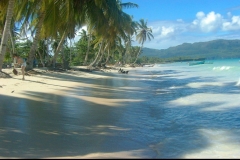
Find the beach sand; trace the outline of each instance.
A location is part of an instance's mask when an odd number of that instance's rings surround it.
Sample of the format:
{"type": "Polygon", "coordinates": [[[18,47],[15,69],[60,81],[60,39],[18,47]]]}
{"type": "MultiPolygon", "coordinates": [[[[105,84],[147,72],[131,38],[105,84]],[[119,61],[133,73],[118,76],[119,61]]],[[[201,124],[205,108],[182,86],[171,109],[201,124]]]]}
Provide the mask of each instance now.
{"type": "Polygon", "coordinates": [[[124,74],[118,73],[118,68],[99,71],[87,72],[69,70],[64,72],[53,72],[43,68],[35,68],[34,72],[30,73],[22,80],[22,75],[14,75],[11,69],[3,69],[3,72],[7,73],[13,78],[0,78],[0,118],[0,138],[1,142],[0,149],[0,158],[98,158],[149,158],[154,157],[155,153],[149,147],[129,139],[125,139],[118,135],[121,131],[132,129],[130,128],[122,128],[118,126],[114,126],[115,122],[120,119],[118,112],[123,108],[142,100],[135,93],[140,93],[143,89],[138,81],[133,81],[138,75],[133,73],[138,68],[123,68],[126,70],[130,70],[129,74],[124,74]]]}

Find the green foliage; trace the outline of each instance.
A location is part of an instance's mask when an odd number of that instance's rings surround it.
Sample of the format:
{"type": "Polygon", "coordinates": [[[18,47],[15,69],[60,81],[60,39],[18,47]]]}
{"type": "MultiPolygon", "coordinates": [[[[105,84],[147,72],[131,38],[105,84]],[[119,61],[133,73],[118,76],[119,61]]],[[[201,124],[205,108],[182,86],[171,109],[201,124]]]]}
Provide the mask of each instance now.
{"type": "Polygon", "coordinates": [[[16,42],[15,46],[16,50],[16,53],[20,56],[24,58],[27,58],[28,56],[29,51],[30,53],[31,44],[32,46],[32,41],[28,40],[27,41],[21,42],[16,42]]]}
{"type": "Polygon", "coordinates": [[[72,65],[81,65],[84,61],[85,56],[87,51],[87,40],[82,40],[84,39],[80,40],[76,43],[75,44],[75,50],[73,56],[72,65]]]}

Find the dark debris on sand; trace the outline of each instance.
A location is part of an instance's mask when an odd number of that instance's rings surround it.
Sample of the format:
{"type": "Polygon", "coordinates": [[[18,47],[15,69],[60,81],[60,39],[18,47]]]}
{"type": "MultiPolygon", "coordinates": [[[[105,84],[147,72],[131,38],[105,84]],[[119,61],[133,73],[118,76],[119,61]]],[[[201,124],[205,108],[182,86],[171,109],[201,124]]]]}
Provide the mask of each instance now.
{"type": "Polygon", "coordinates": [[[94,70],[90,69],[86,68],[87,69],[83,68],[75,68],[70,70],[77,71],[88,72],[92,72],[94,70]]]}
{"type": "Polygon", "coordinates": [[[12,78],[8,73],[1,71],[0,72],[0,78],[12,78]]]}
{"type": "Polygon", "coordinates": [[[59,68],[48,67],[48,71],[57,72],[65,72],[66,70],[67,69],[59,68]]]}
{"type": "Polygon", "coordinates": [[[41,74],[43,73],[35,70],[29,70],[29,71],[24,74],[27,75],[32,75],[41,74]]]}

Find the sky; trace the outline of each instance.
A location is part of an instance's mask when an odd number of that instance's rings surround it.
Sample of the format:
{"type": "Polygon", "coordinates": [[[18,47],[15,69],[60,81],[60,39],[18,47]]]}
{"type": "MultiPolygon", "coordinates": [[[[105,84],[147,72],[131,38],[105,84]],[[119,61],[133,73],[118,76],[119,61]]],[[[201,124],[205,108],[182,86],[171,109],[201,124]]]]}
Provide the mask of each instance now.
{"type": "MultiPolygon", "coordinates": [[[[138,4],[139,8],[129,8],[123,9],[124,12],[132,16],[134,21],[138,21],[141,19],[147,20],[147,26],[152,29],[152,34],[154,37],[154,39],[148,40],[147,39],[143,46],[144,47],[155,49],[165,49],[186,43],[203,42],[219,39],[225,39],[229,40],[234,39],[240,39],[240,0],[123,0],[120,2],[124,3],[129,2],[133,3],[138,4]]],[[[140,44],[136,41],[131,45],[136,46],[134,45],[140,46],[140,44]]]]}

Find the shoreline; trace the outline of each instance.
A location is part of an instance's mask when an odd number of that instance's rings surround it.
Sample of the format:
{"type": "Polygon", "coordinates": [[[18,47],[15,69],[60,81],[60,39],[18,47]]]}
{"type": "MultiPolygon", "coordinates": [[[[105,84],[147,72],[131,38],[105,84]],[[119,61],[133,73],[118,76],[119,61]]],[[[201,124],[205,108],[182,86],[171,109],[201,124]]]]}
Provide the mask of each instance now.
{"type": "MultiPolygon", "coordinates": [[[[63,72],[54,72],[39,68],[33,70],[37,72],[25,76],[25,80],[22,80],[22,75],[17,76],[12,73],[12,69],[3,69],[3,71],[10,74],[13,78],[0,78],[0,99],[1,103],[0,108],[4,113],[8,110],[14,111],[14,115],[7,113],[1,116],[4,120],[13,117],[20,120],[13,121],[5,127],[1,125],[2,135],[1,139],[9,141],[5,149],[7,151],[0,150],[0,158],[34,158],[53,159],[58,158],[63,159],[68,158],[72,159],[85,158],[148,158],[157,156],[155,151],[145,145],[119,137],[117,130],[122,130],[116,126],[110,126],[115,123],[108,122],[110,131],[106,125],[105,129],[99,126],[102,118],[92,121],[90,117],[96,114],[101,117],[102,111],[104,115],[110,108],[117,110],[138,102],[142,100],[136,96],[125,97],[132,93],[139,93],[142,89],[141,82],[133,81],[138,75],[134,72],[140,68],[135,68],[121,67],[125,70],[130,70],[130,74],[124,74],[118,73],[118,68],[109,70],[88,72],[70,70],[63,72]],[[76,110],[81,110],[80,114],[82,118],[81,123],[84,130],[76,128],[74,132],[61,132],[61,127],[65,125],[73,125],[73,122],[64,124],[59,128],[54,127],[59,122],[55,122],[54,113],[54,109],[69,109],[70,112],[72,108],[76,110]],[[19,123],[23,117],[29,123],[35,121],[42,124],[39,126],[26,126],[22,128],[14,125],[19,123]],[[40,151],[34,149],[37,148],[37,144],[43,146],[49,143],[50,141],[54,147],[49,149],[52,152],[42,151],[49,146],[42,147],[40,151]],[[68,140],[64,143],[65,147],[57,145],[62,141],[57,137],[63,137],[75,140],[76,142],[68,140]],[[30,141],[29,137],[36,137],[28,143],[22,142],[15,143],[14,139],[30,141]],[[100,110],[97,112],[93,112],[81,114],[83,109],[100,110]],[[44,125],[49,125],[49,122],[54,123],[53,128],[44,129],[44,125]],[[89,130],[95,122],[99,131],[89,130]],[[35,112],[27,113],[35,108],[39,113],[35,112]],[[39,115],[43,111],[51,115],[39,115]],[[79,103],[83,104],[83,108],[76,107],[79,103]],[[86,143],[88,147],[81,144],[77,144],[77,142],[86,143]],[[26,113],[24,108],[29,108],[26,113]],[[23,130],[31,130],[30,136],[28,131],[23,130]],[[71,146],[77,145],[78,149],[71,146]],[[89,136],[87,132],[93,132],[89,136]],[[88,139],[84,138],[87,133],[88,139]],[[33,147],[33,150],[26,151],[33,147]],[[39,140],[44,137],[45,140],[39,140]],[[115,136],[111,135],[115,132],[115,136]],[[8,134],[14,137],[7,136],[8,134]],[[105,136],[109,137],[106,140],[105,136]],[[116,144],[123,144],[119,146],[116,144]],[[104,146],[109,145],[113,147],[104,146]],[[114,84],[108,84],[109,82],[114,84]],[[98,109],[99,106],[101,110],[98,109]],[[100,143],[102,141],[105,143],[100,143]]],[[[70,117],[73,113],[69,112],[65,115],[70,117]]],[[[66,118],[70,120],[75,117],[73,117],[66,118]]]]}
{"type": "Polygon", "coordinates": [[[239,157],[238,148],[239,131],[236,116],[228,115],[237,115],[239,103],[238,99],[239,91],[239,75],[231,72],[237,73],[238,64],[236,68],[226,69],[221,66],[232,66],[232,61],[226,64],[216,64],[196,67],[196,69],[180,63],[176,65],[157,65],[156,68],[141,67],[129,68],[129,74],[118,74],[118,67],[112,70],[85,72],[80,71],[54,72],[50,71],[42,74],[31,76],[26,76],[26,80],[22,81],[20,76],[9,79],[5,79],[9,89],[7,94],[2,93],[4,86],[0,89],[1,139],[3,147],[0,151],[1,158],[11,158],[15,157],[26,158],[65,158],[75,159],[80,158],[159,158],[220,157],[224,158],[239,157]],[[12,94],[10,89],[15,89],[12,94]],[[216,66],[219,70],[213,70],[216,66]],[[179,146],[184,146],[180,150],[179,146]]]}

